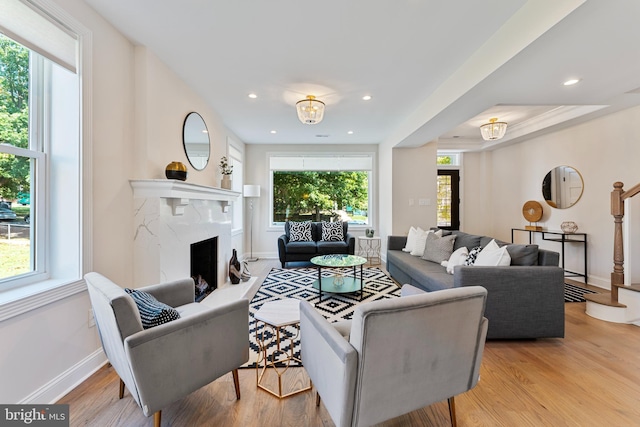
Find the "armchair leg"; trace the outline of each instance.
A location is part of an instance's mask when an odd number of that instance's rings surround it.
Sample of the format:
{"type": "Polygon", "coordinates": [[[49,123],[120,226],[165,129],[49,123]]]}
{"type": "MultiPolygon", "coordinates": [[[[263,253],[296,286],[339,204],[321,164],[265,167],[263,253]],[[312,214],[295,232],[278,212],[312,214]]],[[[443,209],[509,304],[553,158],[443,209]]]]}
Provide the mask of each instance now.
{"type": "Polygon", "coordinates": [[[119,399],[122,399],[124,395],[125,384],[124,383],[122,379],[120,379],[119,386],[119,399]]]}
{"type": "Polygon", "coordinates": [[[320,406],[320,402],[321,400],[320,396],[318,392],[316,392],[316,406],[318,407],[320,406]]]}
{"type": "Polygon", "coordinates": [[[239,382],[238,369],[233,369],[232,372],[236,394],[237,400],[239,400],[241,396],[240,393],[240,386],[239,382]]]}
{"type": "Polygon", "coordinates": [[[154,427],[160,427],[161,425],[161,411],[158,411],[154,413],[154,427]]]}
{"type": "Polygon", "coordinates": [[[457,425],[455,411],[455,403],[454,398],[453,396],[448,399],[448,403],[451,420],[451,423],[452,427],[456,427],[457,425]]]}

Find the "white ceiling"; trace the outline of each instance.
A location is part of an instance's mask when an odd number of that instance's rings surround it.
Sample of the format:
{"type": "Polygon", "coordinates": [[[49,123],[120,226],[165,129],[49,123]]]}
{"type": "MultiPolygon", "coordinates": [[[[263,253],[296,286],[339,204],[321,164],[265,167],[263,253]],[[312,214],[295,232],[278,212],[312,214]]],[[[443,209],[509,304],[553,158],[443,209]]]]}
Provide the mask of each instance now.
{"type": "Polygon", "coordinates": [[[84,0],[135,43],[148,47],[218,111],[228,128],[246,143],[378,143],[390,141],[400,146],[418,146],[437,139],[440,149],[478,150],[497,146],[481,141],[478,126],[493,116],[509,123],[506,137],[499,143],[513,143],[610,112],[640,104],[640,93],[627,93],[640,87],[640,2],[621,0],[391,0],[326,0],[319,2],[295,0],[250,1],[192,0],[84,0]],[[324,121],[314,126],[298,122],[294,104],[311,93],[327,104],[324,121]],[[568,88],[561,84],[572,76],[583,80],[568,88]],[[370,101],[362,101],[364,94],[373,96],[370,101]],[[259,95],[251,100],[248,93],[259,95]]]}

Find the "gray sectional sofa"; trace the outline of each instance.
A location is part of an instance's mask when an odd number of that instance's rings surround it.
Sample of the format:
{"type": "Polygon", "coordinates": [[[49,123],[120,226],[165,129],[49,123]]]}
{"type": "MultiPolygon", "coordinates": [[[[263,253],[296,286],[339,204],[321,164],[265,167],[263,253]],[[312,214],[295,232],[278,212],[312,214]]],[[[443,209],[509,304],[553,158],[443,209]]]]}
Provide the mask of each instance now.
{"type": "MultiPolygon", "coordinates": [[[[425,260],[402,251],[406,244],[407,236],[389,236],[387,250],[387,270],[393,279],[402,284],[409,284],[416,288],[418,293],[465,286],[482,286],[487,289],[488,293],[485,315],[489,321],[488,339],[522,339],[564,337],[564,272],[559,266],[559,254],[548,250],[539,249],[537,245],[515,245],[497,240],[498,246],[506,245],[512,260],[510,266],[455,266],[453,275],[447,273],[446,268],[437,263],[425,260]]],[[[456,235],[453,250],[465,246],[470,250],[478,246],[484,247],[491,241],[492,237],[475,235],[454,230],[456,235]]]]}

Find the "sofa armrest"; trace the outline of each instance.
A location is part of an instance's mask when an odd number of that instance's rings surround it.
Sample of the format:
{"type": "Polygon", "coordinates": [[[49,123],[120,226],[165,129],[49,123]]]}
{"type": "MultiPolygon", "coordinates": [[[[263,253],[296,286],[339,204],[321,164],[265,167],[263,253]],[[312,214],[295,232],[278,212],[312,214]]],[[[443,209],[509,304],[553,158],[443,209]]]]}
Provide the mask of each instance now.
{"type": "Polygon", "coordinates": [[[355,243],[356,239],[355,236],[348,232],[345,236],[345,242],[347,242],[348,246],[348,252],[351,256],[355,254],[355,243]]]}
{"type": "Polygon", "coordinates": [[[313,384],[324,402],[325,407],[337,425],[351,425],[352,413],[356,382],[358,359],[357,351],[335,328],[306,301],[300,301],[300,322],[301,352],[303,364],[313,384]]]}
{"type": "Polygon", "coordinates": [[[288,243],[288,239],[285,233],[284,235],[279,236],[278,241],[278,248],[279,258],[282,264],[286,262],[286,244],[288,243]]]}
{"type": "Polygon", "coordinates": [[[187,278],[143,287],[138,289],[139,290],[147,292],[154,296],[157,300],[166,304],[172,307],[176,307],[195,302],[195,284],[193,278],[187,278]]]}
{"type": "Polygon", "coordinates": [[[387,250],[401,250],[406,246],[407,236],[399,236],[389,235],[388,238],[387,246],[387,250]]]}
{"type": "Polygon", "coordinates": [[[485,315],[489,320],[489,329],[488,338],[519,338],[564,337],[564,272],[560,267],[546,266],[512,266],[496,267],[474,266],[455,266],[454,271],[454,286],[483,286],[488,292],[485,315]]]}

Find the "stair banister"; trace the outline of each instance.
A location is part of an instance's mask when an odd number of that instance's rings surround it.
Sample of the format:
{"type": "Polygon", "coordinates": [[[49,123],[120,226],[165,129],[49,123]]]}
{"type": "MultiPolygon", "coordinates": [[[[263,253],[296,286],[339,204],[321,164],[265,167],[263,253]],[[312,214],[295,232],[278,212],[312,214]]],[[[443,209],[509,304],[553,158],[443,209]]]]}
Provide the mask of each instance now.
{"type": "Polygon", "coordinates": [[[614,266],[611,276],[611,300],[618,303],[618,288],[624,286],[624,262],[623,239],[622,225],[624,214],[624,201],[640,193],[640,182],[625,192],[623,189],[624,184],[621,182],[615,182],[613,185],[614,189],[611,194],[611,213],[614,218],[614,252],[613,256],[614,266]]]}

